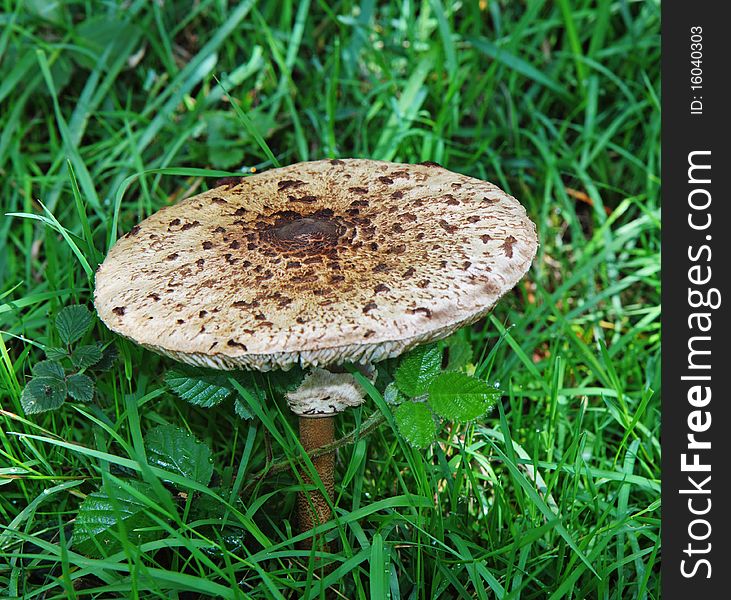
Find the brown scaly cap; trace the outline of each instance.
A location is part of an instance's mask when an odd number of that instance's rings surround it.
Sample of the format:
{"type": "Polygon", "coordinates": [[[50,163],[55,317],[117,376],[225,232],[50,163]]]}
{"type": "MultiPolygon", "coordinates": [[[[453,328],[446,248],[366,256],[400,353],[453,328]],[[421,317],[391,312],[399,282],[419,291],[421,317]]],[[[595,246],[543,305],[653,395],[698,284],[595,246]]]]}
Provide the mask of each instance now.
{"type": "Polygon", "coordinates": [[[162,209],[138,225],[117,242],[97,272],[95,302],[97,312],[110,329],[154,351],[186,363],[222,369],[286,369],[293,365],[318,366],[348,362],[373,362],[398,355],[417,344],[441,338],[485,315],[525,274],[538,248],[535,227],[517,201],[493,184],[449,171],[433,163],[414,165],[357,159],[306,162],[271,170],[224,185],[162,209]]]}

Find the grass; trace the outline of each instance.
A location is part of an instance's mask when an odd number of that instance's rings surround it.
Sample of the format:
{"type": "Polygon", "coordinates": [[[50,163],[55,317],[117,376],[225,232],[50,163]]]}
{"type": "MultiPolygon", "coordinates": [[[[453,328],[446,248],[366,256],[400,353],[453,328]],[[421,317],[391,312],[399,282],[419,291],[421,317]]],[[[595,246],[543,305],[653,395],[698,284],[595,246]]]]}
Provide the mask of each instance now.
{"type": "MultiPolygon", "coordinates": [[[[36,216],[0,218],[0,423],[0,595],[26,598],[461,598],[657,598],[660,594],[659,66],[659,7],[657,2],[461,2],[276,2],[6,2],[0,20],[0,179],[2,212],[36,216]],[[450,169],[493,181],[520,199],[539,228],[541,247],[529,276],[484,323],[460,333],[472,348],[475,373],[501,385],[505,396],[493,415],[469,426],[441,425],[438,442],[425,452],[412,449],[387,424],[339,451],[336,519],[323,526],[339,551],[316,560],[293,545],[292,516],[297,480],[289,469],[254,479],[268,459],[297,461],[295,422],[281,403],[268,402],[253,421],[238,420],[228,404],[204,410],[178,400],[163,386],[162,375],[172,363],[118,339],[122,359],[97,381],[96,403],[25,418],[18,397],[45,345],[57,343],[52,319],[64,305],[90,302],[94,270],[115,238],[156,209],[206,188],[211,181],[195,168],[237,171],[340,155],[407,161],[435,160],[450,169]],[[137,472],[154,490],[139,500],[155,524],[153,540],[102,558],[87,558],[69,544],[79,503],[102,484],[137,472]],[[144,432],[163,422],[181,425],[212,446],[216,473],[210,485],[170,501],[158,472],[145,463],[144,432]]],[[[346,435],[385,405],[375,390],[364,407],[339,417],[338,434],[346,435]]],[[[98,324],[90,338],[109,342],[113,336],[98,324]]]]}

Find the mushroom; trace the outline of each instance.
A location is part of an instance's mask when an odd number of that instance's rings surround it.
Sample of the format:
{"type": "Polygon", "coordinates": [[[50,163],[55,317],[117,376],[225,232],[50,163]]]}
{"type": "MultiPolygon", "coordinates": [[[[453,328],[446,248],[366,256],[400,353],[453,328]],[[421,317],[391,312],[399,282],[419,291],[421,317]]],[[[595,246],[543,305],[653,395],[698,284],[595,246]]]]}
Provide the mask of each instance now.
{"type": "MultiPolygon", "coordinates": [[[[535,227],[518,201],[491,183],[452,172],[432,162],[412,165],[361,159],[307,161],[227,183],[159,211],[134,227],[114,245],[96,275],[95,307],[108,328],[151,350],[188,364],[219,369],[287,370],[295,364],[311,370],[298,390],[287,395],[290,407],[299,417],[300,438],[306,451],[333,443],[334,415],[363,401],[364,393],[352,375],[336,367],[345,363],[360,364],[372,375],[372,363],[398,355],[419,344],[437,340],[481,318],[524,276],[538,248],[535,227]]],[[[313,461],[330,499],[316,493],[298,499],[299,527],[302,532],[330,518],[334,459],[332,452],[313,461]]]]}

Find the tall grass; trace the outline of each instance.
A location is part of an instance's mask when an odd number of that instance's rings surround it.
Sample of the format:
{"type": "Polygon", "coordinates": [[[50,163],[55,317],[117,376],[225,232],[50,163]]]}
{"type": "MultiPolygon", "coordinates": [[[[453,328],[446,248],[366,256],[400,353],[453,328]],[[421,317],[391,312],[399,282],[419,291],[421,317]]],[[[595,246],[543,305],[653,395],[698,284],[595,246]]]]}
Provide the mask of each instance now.
{"type": "MultiPolygon", "coordinates": [[[[655,598],[659,596],[659,390],[659,7],[657,2],[444,2],[216,2],[25,2],[6,1],[0,19],[0,178],[2,212],[27,215],[0,218],[0,423],[0,588],[3,596],[28,598],[189,598],[320,598],[655,598]],[[429,451],[411,450],[387,425],[339,451],[336,519],[323,526],[339,550],[318,560],[295,548],[291,518],[298,481],[290,470],[254,479],[269,459],[295,461],[300,454],[287,408],[270,402],[255,421],[241,422],[228,405],[205,410],[182,403],[163,386],[162,375],[171,363],[118,339],[122,359],[98,382],[97,403],[25,419],[18,399],[32,367],[56,341],[52,318],[65,304],[90,302],[94,270],[118,234],[161,207],[212,185],[196,168],[243,172],[309,159],[354,156],[410,162],[434,160],[450,169],[493,181],[521,200],[539,227],[541,248],[529,276],[486,322],[460,333],[472,349],[475,372],[501,384],[505,397],[493,416],[469,426],[443,426],[429,451]],[[158,528],[157,540],[96,560],[77,553],[68,542],[79,503],[105,479],[121,479],[139,472],[160,494],[143,499],[158,528]],[[159,474],[145,465],[144,432],[161,423],[181,424],[213,447],[217,472],[210,486],[167,503],[159,474]]],[[[338,419],[339,433],[349,433],[383,402],[375,390],[365,406],[338,419]]],[[[111,334],[98,325],[93,337],[110,341],[111,334]]]]}

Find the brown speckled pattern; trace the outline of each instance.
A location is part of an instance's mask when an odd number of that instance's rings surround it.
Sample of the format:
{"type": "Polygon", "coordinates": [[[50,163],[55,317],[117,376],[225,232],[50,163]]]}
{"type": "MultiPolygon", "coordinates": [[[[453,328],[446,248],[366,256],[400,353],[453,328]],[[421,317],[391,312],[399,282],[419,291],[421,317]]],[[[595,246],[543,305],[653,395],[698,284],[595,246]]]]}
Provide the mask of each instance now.
{"type": "MultiPolygon", "coordinates": [[[[309,530],[330,520],[332,513],[330,506],[334,499],[335,486],[334,481],[334,468],[336,455],[334,451],[312,459],[313,464],[327,493],[327,498],[318,490],[298,492],[296,505],[298,534],[309,530]]],[[[299,418],[299,437],[304,450],[308,452],[330,444],[335,441],[334,432],[334,418],[330,416],[315,419],[299,418]]],[[[310,536],[298,544],[299,549],[311,549],[314,539],[310,536]]],[[[301,476],[305,484],[312,484],[312,478],[308,475],[306,469],[301,469],[301,476]]],[[[319,536],[320,551],[328,551],[328,545],[323,536],[319,536]]]]}
{"type": "Polygon", "coordinates": [[[440,338],[486,314],[503,293],[512,288],[527,271],[538,247],[535,228],[520,204],[493,184],[448,171],[434,164],[411,165],[356,159],[303,162],[233,181],[161,210],[138,225],[116,243],[96,274],[95,306],[109,328],[153,350],[187,363],[225,369],[247,368],[262,369],[377,361],[397,355],[416,344],[440,338]]]}

